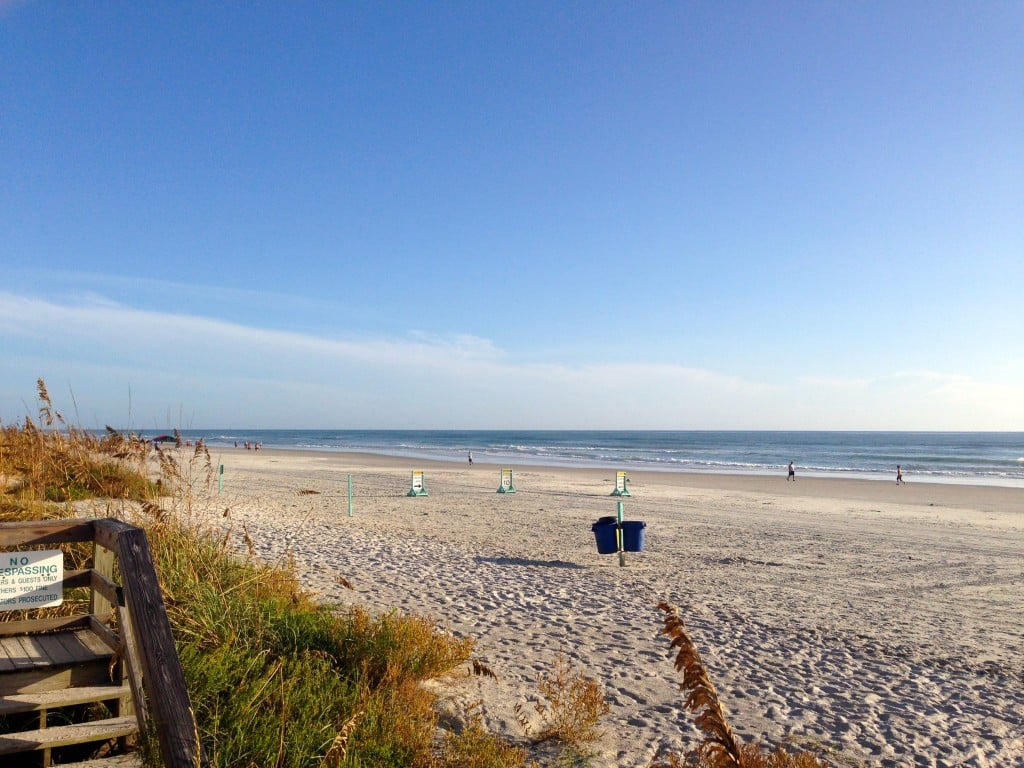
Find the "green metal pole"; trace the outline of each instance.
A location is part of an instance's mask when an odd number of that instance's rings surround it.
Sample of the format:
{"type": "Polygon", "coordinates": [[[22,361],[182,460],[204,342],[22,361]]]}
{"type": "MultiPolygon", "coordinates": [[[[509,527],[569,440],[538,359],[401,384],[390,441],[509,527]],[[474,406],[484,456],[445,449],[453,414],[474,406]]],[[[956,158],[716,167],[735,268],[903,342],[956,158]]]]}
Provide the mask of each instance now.
{"type": "Polygon", "coordinates": [[[351,473],[348,476],[348,516],[351,517],[353,516],[353,479],[351,473]]]}
{"type": "Polygon", "coordinates": [[[618,523],[616,531],[619,562],[620,567],[625,567],[624,540],[622,527],[624,516],[624,502],[619,501],[617,505],[618,508],[617,513],[618,523]]]}

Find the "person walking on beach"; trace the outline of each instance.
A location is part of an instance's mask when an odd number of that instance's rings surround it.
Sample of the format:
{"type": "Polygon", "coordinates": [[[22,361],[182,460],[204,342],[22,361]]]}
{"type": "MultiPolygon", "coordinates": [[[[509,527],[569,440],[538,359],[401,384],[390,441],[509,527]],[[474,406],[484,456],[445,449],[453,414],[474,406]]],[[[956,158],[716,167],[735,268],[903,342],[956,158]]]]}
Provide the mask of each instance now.
{"type": "Polygon", "coordinates": [[[473,458],[472,453],[470,450],[468,453],[468,462],[471,466],[473,463],[473,458]]]}
{"type": "Polygon", "coordinates": [[[794,463],[795,462],[791,461],[788,466],[788,471],[787,482],[791,480],[795,482],[795,470],[794,463]]]}
{"type": "Polygon", "coordinates": [[[896,472],[896,481],[897,485],[904,484],[903,475],[902,470],[900,465],[897,465],[896,472]]]}

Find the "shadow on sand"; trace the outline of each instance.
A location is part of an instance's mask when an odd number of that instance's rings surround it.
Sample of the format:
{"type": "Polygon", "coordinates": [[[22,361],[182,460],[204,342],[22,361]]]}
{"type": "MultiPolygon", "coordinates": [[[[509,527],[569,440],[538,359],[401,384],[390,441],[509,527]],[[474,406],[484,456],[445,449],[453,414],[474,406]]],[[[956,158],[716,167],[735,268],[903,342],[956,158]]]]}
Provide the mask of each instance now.
{"type": "Polygon", "coordinates": [[[585,569],[586,566],[571,562],[558,560],[552,560],[548,561],[514,557],[475,557],[476,563],[492,563],[498,565],[507,565],[533,567],[561,568],[574,569],[585,569]]]}

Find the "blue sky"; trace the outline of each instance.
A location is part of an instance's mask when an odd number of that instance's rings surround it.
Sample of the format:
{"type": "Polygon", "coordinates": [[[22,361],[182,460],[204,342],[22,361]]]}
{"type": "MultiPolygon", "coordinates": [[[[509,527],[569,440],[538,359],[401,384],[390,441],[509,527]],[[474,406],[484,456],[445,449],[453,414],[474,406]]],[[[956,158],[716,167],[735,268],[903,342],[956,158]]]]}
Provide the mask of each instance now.
{"type": "Polygon", "coordinates": [[[1024,4],[923,2],[811,3],[68,3],[0,0],[0,345],[0,420],[8,424],[35,412],[35,380],[42,376],[63,412],[82,425],[143,429],[223,427],[1024,429],[1024,4]]]}

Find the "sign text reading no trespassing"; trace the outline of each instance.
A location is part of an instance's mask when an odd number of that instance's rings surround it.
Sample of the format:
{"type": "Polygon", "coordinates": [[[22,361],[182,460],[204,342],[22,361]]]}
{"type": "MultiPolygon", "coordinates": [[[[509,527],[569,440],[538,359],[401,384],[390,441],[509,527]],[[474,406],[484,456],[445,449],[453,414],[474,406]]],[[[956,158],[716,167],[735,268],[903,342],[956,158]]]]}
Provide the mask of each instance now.
{"type": "Polygon", "coordinates": [[[45,550],[26,552],[0,552],[0,610],[14,610],[60,606],[63,599],[63,554],[61,550],[45,550]]]}

